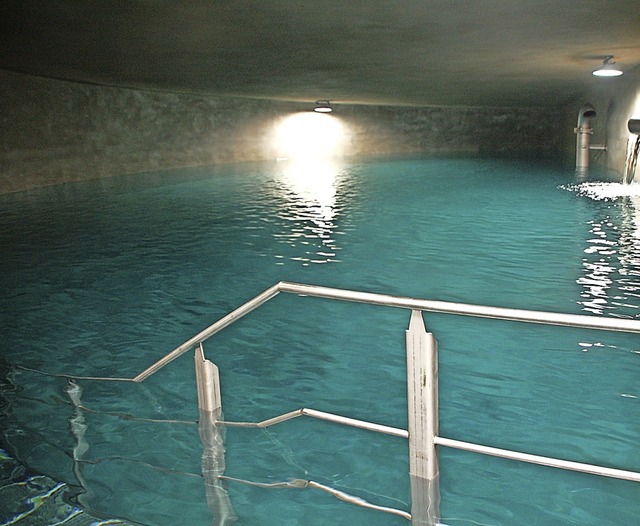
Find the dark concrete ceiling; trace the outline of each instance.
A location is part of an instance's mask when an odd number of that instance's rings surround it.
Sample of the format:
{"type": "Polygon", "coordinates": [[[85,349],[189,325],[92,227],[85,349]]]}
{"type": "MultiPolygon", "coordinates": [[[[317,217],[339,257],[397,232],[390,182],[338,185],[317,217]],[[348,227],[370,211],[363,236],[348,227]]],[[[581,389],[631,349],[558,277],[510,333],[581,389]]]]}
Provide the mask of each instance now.
{"type": "Polygon", "coordinates": [[[606,55],[614,55],[619,65],[628,70],[640,64],[640,0],[188,0],[119,0],[1,0],[0,5],[0,69],[108,85],[250,97],[296,100],[329,99],[336,102],[387,104],[496,106],[561,106],[595,83],[616,82],[616,79],[596,79],[590,74],[606,55]]]}

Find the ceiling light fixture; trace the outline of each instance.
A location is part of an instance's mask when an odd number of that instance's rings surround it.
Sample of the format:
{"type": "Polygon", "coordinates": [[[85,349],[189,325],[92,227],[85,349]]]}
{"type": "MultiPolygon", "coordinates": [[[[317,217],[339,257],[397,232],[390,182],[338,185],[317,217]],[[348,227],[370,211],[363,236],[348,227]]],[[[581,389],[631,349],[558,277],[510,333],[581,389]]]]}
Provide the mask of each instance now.
{"type": "Polygon", "coordinates": [[[619,76],[623,74],[622,70],[615,66],[615,62],[612,55],[604,57],[603,64],[592,72],[594,76],[607,77],[612,77],[619,76]]]}
{"type": "Polygon", "coordinates": [[[327,100],[320,100],[316,101],[316,106],[314,107],[314,111],[320,113],[329,113],[333,111],[329,101],[327,100]]]}

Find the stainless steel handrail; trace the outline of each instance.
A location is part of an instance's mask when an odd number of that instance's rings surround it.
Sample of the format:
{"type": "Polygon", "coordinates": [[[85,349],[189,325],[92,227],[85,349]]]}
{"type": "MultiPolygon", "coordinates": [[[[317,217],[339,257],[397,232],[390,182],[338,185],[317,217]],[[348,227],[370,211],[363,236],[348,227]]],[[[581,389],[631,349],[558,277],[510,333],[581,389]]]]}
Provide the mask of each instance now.
{"type": "Polygon", "coordinates": [[[306,416],[339,424],[367,430],[403,438],[408,438],[408,431],[393,427],[369,422],[308,408],[303,408],[283,414],[258,422],[236,422],[219,420],[215,423],[229,427],[265,428],[302,416],[306,416]]]}
{"type": "MultiPolygon", "coordinates": [[[[640,473],[631,471],[537,455],[483,445],[444,437],[437,435],[433,437],[435,445],[523,462],[572,471],[636,482],[640,482],[640,473]]],[[[240,422],[217,420],[215,424],[228,427],[265,428],[302,416],[306,416],[339,424],[407,439],[409,435],[407,430],[369,422],[306,408],[302,408],[258,422],[240,422]]]]}
{"type": "Polygon", "coordinates": [[[434,443],[438,445],[461,450],[523,462],[590,474],[636,482],[640,482],[640,473],[602,466],[536,455],[498,448],[437,436],[434,439],[434,443]]]}
{"type": "Polygon", "coordinates": [[[141,382],[165,366],[172,361],[281,293],[288,293],[314,297],[430,312],[442,313],[493,319],[558,326],[636,333],[640,334],[640,321],[626,319],[601,317],[498,307],[404,297],[288,282],[283,281],[274,285],[203,330],[173,350],[133,378],[132,381],[141,382]]]}
{"type": "Polygon", "coordinates": [[[279,294],[279,290],[280,282],[260,294],[236,309],[211,325],[182,344],[136,376],[132,380],[136,382],[143,381],[172,361],[218,332],[251,312],[274,297],[279,294]]]}
{"type": "MultiPolygon", "coordinates": [[[[422,317],[422,312],[432,312],[509,321],[640,334],[640,321],[634,320],[506,308],[411,298],[288,282],[279,282],[217,321],[174,349],[135,377],[129,379],[115,378],[111,380],[143,381],[192,348],[198,347],[195,356],[199,406],[202,414],[222,413],[217,367],[204,357],[203,342],[281,293],[407,309],[411,311],[411,319],[406,334],[407,344],[408,430],[400,429],[306,408],[299,409],[258,422],[231,422],[218,419],[209,427],[226,426],[263,428],[302,416],[310,417],[408,439],[409,444],[412,514],[364,503],[360,505],[402,515],[416,524],[431,526],[439,524],[439,474],[437,446],[441,446],[509,459],[602,476],[640,482],[640,473],[636,472],[530,454],[446,438],[438,435],[437,341],[432,333],[427,333],[422,317]]],[[[337,497],[356,503],[361,500],[328,488],[337,497]]],[[[109,380],[95,377],[94,380],[109,380]]]]}

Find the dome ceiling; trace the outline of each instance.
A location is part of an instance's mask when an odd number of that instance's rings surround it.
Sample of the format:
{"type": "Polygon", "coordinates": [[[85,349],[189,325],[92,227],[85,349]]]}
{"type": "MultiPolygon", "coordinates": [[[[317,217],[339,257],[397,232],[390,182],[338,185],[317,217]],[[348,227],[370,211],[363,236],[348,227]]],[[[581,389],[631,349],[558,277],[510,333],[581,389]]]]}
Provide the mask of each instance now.
{"type": "Polygon", "coordinates": [[[347,1],[265,0],[117,1],[107,0],[61,1],[5,0],[0,7],[0,69],[64,79],[116,86],[275,99],[309,101],[325,98],[337,103],[382,104],[548,107],[561,106],[595,83],[613,82],[617,79],[597,79],[590,74],[608,54],[627,72],[640,64],[640,11],[637,0],[588,0],[572,1],[542,0],[359,0],[347,1]]]}

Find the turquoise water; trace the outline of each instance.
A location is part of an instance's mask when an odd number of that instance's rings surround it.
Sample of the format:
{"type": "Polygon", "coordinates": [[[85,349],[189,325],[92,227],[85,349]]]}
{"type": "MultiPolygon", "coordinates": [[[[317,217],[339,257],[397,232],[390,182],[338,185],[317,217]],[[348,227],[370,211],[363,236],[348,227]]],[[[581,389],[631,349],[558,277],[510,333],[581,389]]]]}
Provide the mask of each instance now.
{"type": "MultiPolygon", "coordinates": [[[[543,164],[467,159],[433,159],[345,163],[243,165],[145,175],[56,187],[0,197],[1,352],[12,368],[3,390],[3,447],[33,470],[73,487],[66,499],[97,517],[113,517],[148,525],[199,525],[213,522],[205,496],[192,357],[187,354],[141,384],[70,381],[55,374],[132,377],[203,328],[281,279],[390,294],[510,307],[634,318],[640,316],[640,226],[636,194],[615,184],[580,183],[573,174],[543,164]]],[[[440,343],[440,435],[533,453],[639,471],[640,403],[640,347],[636,336],[424,314],[426,323],[440,343]]],[[[303,406],[397,427],[406,428],[405,331],[410,315],[406,311],[282,295],[206,342],[206,355],[220,367],[225,420],[259,421],[303,406]]],[[[640,485],[442,449],[441,454],[441,522],[451,525],[576,524],[635,524],[640,513],[640,485]]],[[[271,484],[294,478],[316,481],[382,506],[410,510],[406,440],[302,418],[264,430],[227,428],[225,438],[226,476],[271,484]]],[[[315,489],[268,489],[229,481],[227,489],[239,525],[407,524],[406,519],[353,506],[315,489]]]]}

